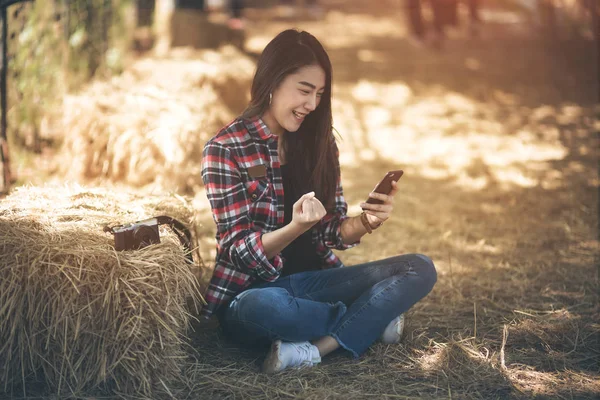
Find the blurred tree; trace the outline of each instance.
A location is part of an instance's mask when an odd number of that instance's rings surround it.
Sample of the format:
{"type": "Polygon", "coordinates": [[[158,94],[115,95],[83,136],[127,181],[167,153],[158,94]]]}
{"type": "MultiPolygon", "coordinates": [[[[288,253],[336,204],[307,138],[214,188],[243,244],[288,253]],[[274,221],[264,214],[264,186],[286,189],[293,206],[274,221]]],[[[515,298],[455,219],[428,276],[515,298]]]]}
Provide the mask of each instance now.
{"type": "Polygon", "coordinates": [[[137,0],[137,27],[152,26],[154,18],[154,13],[156,6],[156,0],[137,0]]]}
{"type": "Polygon", "coordinates": [[[180,9],[191,9],[204,10],[205,8],[205,4],[204,0],[175,0],[175,8],[180,9]]]}
{"type": "MultiPolygon", "coordinates": [[[[7,142],[11,142],[11,148],[21,160],[28,159],[27,152],[40,152],[42,147],[61,137],[53,127],[53,121],[60,121],[60,110],[64,95],[95,76],[117,73],[123,69],[123,56],[129,45],[130,35],[125,34],[128,30],[125,17],[130,0],[53,0],[49,1],[34,1],[30,3],[11,6],[6,26],[11,30],[4,37],[8,37],[7,56],[3,61],[8,64],[11,79],[7,80],[7,100],[2,103],[8,105],[7,139],[0,143],[2,161],[5,165],[8,158],[7,142]]],[[[5,167],[0,172],[2,177],[9,168],[5,167]]]]}

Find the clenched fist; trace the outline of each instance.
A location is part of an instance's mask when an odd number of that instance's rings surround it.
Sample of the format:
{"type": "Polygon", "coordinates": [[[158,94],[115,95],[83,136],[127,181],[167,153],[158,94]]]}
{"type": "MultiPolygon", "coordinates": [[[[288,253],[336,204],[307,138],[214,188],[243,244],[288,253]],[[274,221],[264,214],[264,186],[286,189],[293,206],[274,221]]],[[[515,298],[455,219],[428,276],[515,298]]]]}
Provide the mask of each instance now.
{"type": "Polygon", "coordinates": [[[302,228],[304,231],[309,229],[326,215],[326,210],[322,204],[315,196],[315,192],[310,192],[303,195],[293,206],[292,222],[302,228]]]}

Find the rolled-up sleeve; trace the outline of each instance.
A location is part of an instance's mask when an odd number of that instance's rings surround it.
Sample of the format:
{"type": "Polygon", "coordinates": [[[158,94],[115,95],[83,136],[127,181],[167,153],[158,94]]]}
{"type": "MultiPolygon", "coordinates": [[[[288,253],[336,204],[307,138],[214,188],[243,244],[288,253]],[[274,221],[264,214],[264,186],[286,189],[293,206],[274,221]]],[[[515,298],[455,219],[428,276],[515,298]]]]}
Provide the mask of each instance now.
{"type": "Polygon", "coordinates": [[[360,240],[349,244],[344,243],[341,233],[342,222],[349,218],[347,215],[347,204],[343,196],[343,190],[340,183],[338,183],[336,194],[336,206],[333,212],[327,214],[321,221],[321,231],[323,242],[326,247],[341,250],[345,250],[354,247],[360,243],[360,240]]]}
{"type": "Polygon", "coordinates": [[[348,207],[343,194],[343,189],[341,183],[341,171],[338,159],[339,155],[339,151],[336,145],[336,167],[338,171],[338,178],[335,197],[335,207],[333,211],[328,213],[320,222],[320,233],[322,237],[322,240],[326,247],[341,250],[345,250],[354,247],[360,243],[360,240],[349,244],[345,244],[342,238],[341,231],[342,222],[349,218],[347,215],[347,211],[348,207]]]}
{"type": "Polygon", "coordinates": [[[241,271],[266,281],[273,281],[277,278],[283,265],[280,256],[276,256],[269,260],[266,255],[262,241],[262,232],[256,229],[249,215],[251,202],[249,198],[237,164],[229,149],[221,144],[210,141],[204,147],[202,162],[202,177],[212,212],[213,218],[217,226],[219,251],[228,255],[233,265],[241,271]]]}

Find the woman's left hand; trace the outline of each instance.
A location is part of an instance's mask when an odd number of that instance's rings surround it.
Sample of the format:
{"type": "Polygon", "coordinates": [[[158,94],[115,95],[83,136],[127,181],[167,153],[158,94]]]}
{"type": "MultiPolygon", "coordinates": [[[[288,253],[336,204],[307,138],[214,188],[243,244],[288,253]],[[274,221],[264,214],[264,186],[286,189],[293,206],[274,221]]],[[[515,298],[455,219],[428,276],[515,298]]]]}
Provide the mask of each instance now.
{"type": "Polygon", "coordinates": [[[376,228],[390,217],[393,209],[394,198],[398,191],[398,185],[396,181],[392,181],[392,190],[388,195],[372,192],[369,195],[370,198],[377,199],[383,201],[383,204],[372,204],[364,202],[359,205],[361,207],[367,216],[367,218],[371,227],[376,228]]]}

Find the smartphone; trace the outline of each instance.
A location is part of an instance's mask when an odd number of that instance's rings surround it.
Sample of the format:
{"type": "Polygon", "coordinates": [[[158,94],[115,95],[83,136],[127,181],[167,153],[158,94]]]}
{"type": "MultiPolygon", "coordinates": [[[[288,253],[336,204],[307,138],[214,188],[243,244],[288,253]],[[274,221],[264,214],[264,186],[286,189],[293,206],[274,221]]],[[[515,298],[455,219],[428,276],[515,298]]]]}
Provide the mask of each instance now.
{"type": "MultiPolygon", "coordinates": [[[[374,190],[374,192],[381,193],[386,195],[390,193],[392,189],[391,181],[397,181],[401,178],[403,174],[403,170],[395,170],[393,171],[388,171],[381,181],[377,185],[374,190]]],[[[366,202],[370,204],[381,204],[384,203],[380,200],[369,197],[366,202]]]]}

